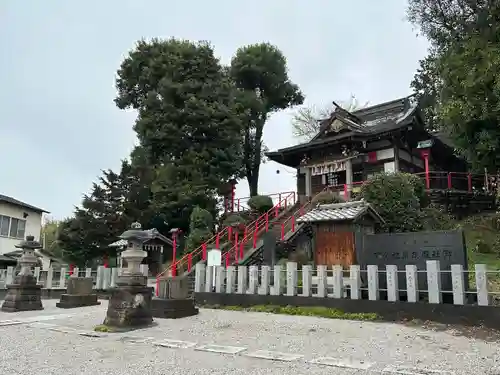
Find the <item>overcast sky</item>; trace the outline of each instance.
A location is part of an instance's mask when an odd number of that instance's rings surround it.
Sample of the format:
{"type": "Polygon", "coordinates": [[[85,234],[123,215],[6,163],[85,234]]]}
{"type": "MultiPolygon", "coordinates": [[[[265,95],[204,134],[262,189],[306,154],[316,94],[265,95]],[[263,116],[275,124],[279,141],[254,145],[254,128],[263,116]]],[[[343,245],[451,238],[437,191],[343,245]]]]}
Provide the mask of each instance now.
{"type": "MultiPolygon", "coordinates": [[[[277,45],[287,57],[292,80],[299,84],[306,96],[306,103],[322,106],[334,100],[344,100],[354,93],[361,102],[368,101],[373,104],[410,94],[409,84],[421,58],[426,55],[427,41],[417,38],[416,32],[405,19],[406,2],[401,0],[352,0],[348,1],[320,0],[256,0],[248,2],[231,1],[100,0],[0,0],[0,145],[1,157],[0,193],[46,209],[56,218],[68,217],[103,169],[118,168],[121,158],[127,157],[135,141],[132,129],[136,113],[121,111],[114,106],[114,76],[121,61],[137,40],[144,37],[172,37],[211,41],[218,55],[226,64],[239,46],[266,41],[277,45]]],[[[295,189],[294,171],[270,162],[261,167],[260,193],[270,193],[295,189]]],[[[266,125],[264,137],[269,149],[276,149],[296,143],[291,135],[290,112],[274,115],[266,125]]],[[[247,182],[241,180],[236,194],[243,197],[248,194],[247,182]]]]}

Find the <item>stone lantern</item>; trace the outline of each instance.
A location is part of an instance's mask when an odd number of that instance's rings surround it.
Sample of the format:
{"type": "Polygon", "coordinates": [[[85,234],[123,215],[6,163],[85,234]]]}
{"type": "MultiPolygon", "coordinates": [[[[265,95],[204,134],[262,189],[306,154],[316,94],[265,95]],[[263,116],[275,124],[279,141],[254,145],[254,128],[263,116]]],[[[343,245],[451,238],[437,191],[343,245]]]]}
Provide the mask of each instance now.
{"type": "Polygon", "coordinates": [[[127,249],[121,253],[121,257],[127,261],[127,268],[122,270],[121,276],[117,279],[117,287],[112,289],[106,317],[104,324],[110,326],[122,328],[129,328],[145,326],[151,324],[153,320],[151,310],[151,301],[154,287],[147,287],[147,277],[143,276],[140,270],[140,264],[147,254],[142,248],[144,243],[151,238],[149,232],[142,230],[140,223],[133,223],[130,229],[118,237],[127,241],[127,249]]]}
{"type": "Polygon", "coordinates": [[[14,279],[13,284],[7,286],[7,294],[0,310],[7,312],[42,310],[43,308],[41,300],[41,286],[36,284],[38,283],[32,273],[31,268],[37,265],[38,261],[34,251],[42,248],[41,244],[34,240],[34,236],[27,236],[25,240],[14,247],[22,249],[22,256],[17,260],[21,268],[19,273],[14,279]]]}

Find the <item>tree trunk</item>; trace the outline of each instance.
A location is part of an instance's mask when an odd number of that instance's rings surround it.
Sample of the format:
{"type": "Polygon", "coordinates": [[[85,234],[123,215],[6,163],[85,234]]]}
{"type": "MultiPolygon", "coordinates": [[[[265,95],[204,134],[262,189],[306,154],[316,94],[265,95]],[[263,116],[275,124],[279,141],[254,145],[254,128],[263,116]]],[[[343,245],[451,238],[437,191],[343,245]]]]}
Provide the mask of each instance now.
{"type": "Polygon", "coordinates": [[[247,176],[248,185],[249,185],[250,196],[252,197],[258,195],[258,170],[257,173],[250,175],[252,176],[247,176]]]}

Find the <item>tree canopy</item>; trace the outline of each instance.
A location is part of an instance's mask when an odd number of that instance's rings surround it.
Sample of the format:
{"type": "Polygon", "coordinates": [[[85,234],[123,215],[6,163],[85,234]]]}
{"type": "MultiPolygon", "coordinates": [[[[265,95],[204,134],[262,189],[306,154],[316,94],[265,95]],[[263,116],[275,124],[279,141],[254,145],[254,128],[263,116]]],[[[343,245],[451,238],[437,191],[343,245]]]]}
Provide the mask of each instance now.
{"type": "Polygon", "coordinates": [[[432,43],[430,55],[420,62],[420,67],[412,84],[422,103],[428,124],[433,129],[442,130],[450,136],[460,154],[467,158],[474,168],[480,170],[486,168],[491,171],[498,171],[500,166],[500,133],[498,112],[500,108],[500,84],[499,80],[500,68],[500,25],[498,21],[500,14],[500,3],[490,0],[473,1],[463,0],[409,0],[408,17],[432,43]]]}
{"type": "Polygon", "coordinates": [[[113,252],[108,247],[133,221],[139,221],[145,229],[155,228],[165,235],[172,228],[179,228],[185,233],[195,232],[187,240],[194,247],[202,238],[211,237],[212,224],[204,228],[192,227],[198,215],[217,217],[219,197],[230,180],[247,177],[252,195],[257,195],[259,169],[265,147],[262,141],[264,125],[270,114],[303,102],[303,97],[297,86],[289,80],[285,56],[271,44],[260,44],[239,48],[229,66],[223,66],[215,56],[212,46],[205,42],[196,42],[174,39],[140,40],[123,60],[117,72],[115,105],[121,109],[133,109],[138,114],[133,128],[137,135],[138,144],[132,152],[129,160],[122,163],[119,173],[107,170],[84,198],[80,207],[76,208],[74,217],[62,222],[59,238],[71,261],[78,264],[113,252]]]}
{"type": "Polygon", "coordinates": [[[243,149],[243,171],[242,175],[246,177],[249,185],[250,195],[254,196],[258,194],[258,183],[260,167],[262,160],[262,155],[265,148],[263,141],[263,132],[265,123],[272,113],[303,103],[304,97],[298,86],[289,80],[286,58],[278,48],[268,43],[263,43],[246,46],[238,49],[231,62],[229,73],[236,86],[240,91],[239,97],[244,108],[243,149]]]}

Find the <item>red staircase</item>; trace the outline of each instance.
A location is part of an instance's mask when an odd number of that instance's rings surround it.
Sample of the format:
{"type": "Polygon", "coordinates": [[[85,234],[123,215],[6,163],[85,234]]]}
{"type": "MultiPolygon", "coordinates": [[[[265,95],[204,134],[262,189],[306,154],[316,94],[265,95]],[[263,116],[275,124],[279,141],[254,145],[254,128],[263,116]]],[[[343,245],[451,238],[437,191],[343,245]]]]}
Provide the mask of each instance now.
{"type": "MultiPolygon", "coordinates": [[[[257,240],[262,234],[271,230],[278,231],[280,240],[284,240],[288,232],[294,233],[297,228],[297,219],[302,216],[313,207],[312,200],[308,200],[305,204],[301,205],[297,203],[289,210],[285,210],[280,214],[276,211],[264,214],[252,223],[253,229],[246,234],[240,241],[235,241],[233,246],[222,254],[223,263],[226,267],[230,265],[238,264],[238,262],[243,260],[248,252],[257,247],[257,240]]],[[[326,187],[323,191],[327,189],[326,187]]]]}
{"type": "MultiPolygon", "coordinates": [[[[178,260],[172,263],[170,269],[166,269],[156,277],[158,284],[161,277],[170,271],[172,276],[176,276],[179,269],[183,270],[185,269],[190,272],[194,264],[200,261],[205,261],[207,257],[207,249],[211,247],[220,248],[223,241],[243,243],[247,242],[249,238],[253,238],[253,243],[256,243],[257,237],[257,233],[254,234],[255,228],[259,228],[265,221],[269,222],[273,218],[278,217],[281,213],[286,211],[296,203],[296,192],[284,192],[270,195],[273,200],[277,202],[271,209],[249,224],[244,229],[244,234],[242,239],[238,240],[236,232],[233,236],[233,231],[231,227],[225,227],[211,238],[194,250],[188,253],[178,260]]],[[[239,199],[237,205],[239,211],[245,206],[243,199],[239,199]]]]}

